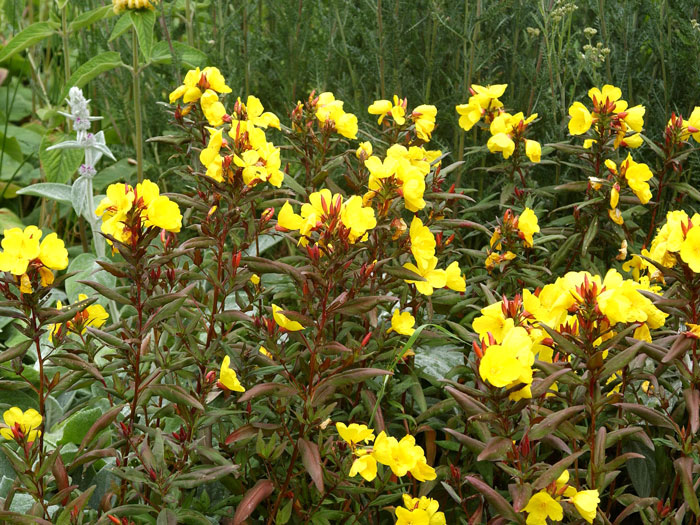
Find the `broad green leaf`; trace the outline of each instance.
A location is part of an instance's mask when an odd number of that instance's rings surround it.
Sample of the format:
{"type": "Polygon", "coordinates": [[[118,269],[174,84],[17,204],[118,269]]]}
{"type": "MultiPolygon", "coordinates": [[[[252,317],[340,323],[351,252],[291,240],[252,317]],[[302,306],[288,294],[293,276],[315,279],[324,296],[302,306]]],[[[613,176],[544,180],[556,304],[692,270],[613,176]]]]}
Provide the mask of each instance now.
{"type": "Polygon", "coordinates": [[[73,443],[77,444],[81,443],[90,427],[95,423],[102,413],[101,408],[95,407],[93,408],[84,408],[72,414],[67,418],[56,425],[47,436],[48,439],[57,444],[73,443]]]}
{"type": "Polygon", "coordinates": [[[130,17],[128,13],[124,13],[117,21],[107,42],[111,42],[126,32],[132,25],[130,17]]]}
{"type": "Polygon", "coordinates": [[[84,156],[83,150],[77,149],[58,149],[47,151],[47,148],[65,140],[73,140],[72,136],[61,134],[52,135],[51,133],[46,133],[43,138],[40,148],[39,157],[41,166],[48,182],[66,183],[70,180],[79,167],[83,160],[84,156]]]}
{"type": "MultiPolygon", "coordinates": [[[[24,228],[24,225],[19,217],[13,212],[6,208],[0,208],[0,231],[4,231],[5,229],[16,228],[14,227],[24,228]]],[[[1,182],[2,186],[1,187],[5,186],[1,182]]]]}
{"type": "MultiPolygon", "coordinates": [[[[116,285],[116,278],[112,275],[102,269],[97,263],[97,257],[89,253],[82,253],[71,260],[68,269],[69,273],[77,272],[76,274],[66,279],[65,287],[70,303],[77,302],[79,294],[85,294],[89,296],[94,295],[94,289],[78,281],[94,281],[107,287],[112,288],[116,285]]],[[[107,302],[105,298],[98,296],[98,301],[102,304],[106,306],[107,302]]]]}
{"type": "Polygon", "coordinates": [[[17,194],[35,196],[49,199],[68,204],[71,204],[71,186],[66,184],[54,183],[37,183],[21,189],[17,191],[17,194]]]}
{"type": "Polygon", "coordinates": [[[86,27],[98,21],[115,15],[113,6],[110,2],[110,4],[82,13],[78,16],[69,24],[68,28],[70,32],[86,27]]]}
{"type": "Polygon", "coordinates": [[[120,66],[123,64],[119,53],[115,51],[107,51],[92,58],[80,66],[71,76],[61,92],[60,100],[64,99],[67,95],[71,87],[83,87],[90,81],[102,73],[120,66]]]}
{"type": "Polygon", "coordinates": [[[156,18],[155,12],[150,10],[131,10],[129,14],[132,24],[137,34],[140,50],[146,62],[150,61],[153,45],[154,29],[156,18]]]}
{"type": "Polygon", "coordinates": [[[0,52],[0,64],[17,53],[24,50],[38,42],[53,35],[59,26],[57,22],[47,21],[34,23],[18,33],[15,37],[10,40],[0,52]]]}
{"type": "Polygon", "coordinates": [[[0,150],[4,151],[4,155],[9,157],[19,162],[23,160],[24,155],[23,154],[19,143],[17,139],[13,137],[3,134],[0,130],[0,150]]]}
{"type": "MultiPolygon", "coordinates": [[[[197,49],[180,42],[172,41],[173,50],[181,64],[189,68],[195,68],[209,62],[206,54],[197,49]]],[[[167,41],[158,41],[152,49],[151,62],[159,64],[169,64],[173,62],[173,56],[171,52],[170,46],[167,41]]]]}

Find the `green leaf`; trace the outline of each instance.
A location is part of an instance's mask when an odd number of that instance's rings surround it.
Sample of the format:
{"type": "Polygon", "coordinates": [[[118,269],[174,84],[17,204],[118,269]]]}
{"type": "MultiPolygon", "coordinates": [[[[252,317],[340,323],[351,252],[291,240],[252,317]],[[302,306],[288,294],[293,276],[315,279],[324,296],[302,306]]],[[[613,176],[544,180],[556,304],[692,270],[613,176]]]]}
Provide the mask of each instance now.
{"type": "Polygon", "coordinates": [[[15,37],[10,40],[0,52],[0,64],[17,53],[54,34],[59,25],[58,23],[50,21],[34,23],[18,33],[15,37]]]}
{"type": "MultiPolygon", "coordinates": [[[[69,273],[77,272],[65,280],[65,289],[70,302],[73,303],[77,301],[80,294],[84,294],[90,296],[94,294],[94,288],[80,282],[90,280],[113,290],[116,284],[116,277],[103,270],[97,262],[97,257],[90,253],[82,253],[71,260],[68,269],[69,273]]],[[[107,302],[105,298],[99,296],[98,301],[105,306],[107,302]]]]}
{"type": "Polygon", "coordinates": [[[72,414],[67,418],[55,426],[47,436],[48,439],[57,444],[75,443],[76,445],[81,443],[89,429],[102,414],[102,410],[97,407],[92,408],[84,408],[72,414]]]}
{"type": "MultiPolygon", "coordinates": [[[[182,64],[190,68],[195,68],[209,61],[207,55],[201,51],[197,49],[180,42],[172,41],[173,50],[182,64]]],[[[151,61],[158,64],[168,64],[172,63],[173,59],[169,43],[166,41],[161,41],[156,43],[152,50],[151,61]]]]}
{"type": "Polygon", "coordinates": [[[5,155],[19,162],[23,160],[24,156],[21,149],[19,142],[16,138],[5,135],[0,131],[0,150],[4,151],[5,155]]]}
{"type": "Polygon", "coordinates": [[[41,166],[48,182],[66,183],[70,180],[83,161],[84,157],[84,152],[80,149],[58,149],[47,151],[47,148],[55,144],[68,140],[75,140],[70,135],[58,134],[54,135],[47,132],[42,139],[40,147],[39,158],[41,166]]]}
{"type": "Polygon", "coordinates": [[[93,79],[102,73],[123,65],[120,54],[115,51],[107,51],[92,58],[80,66],[71,76],[63,88],[60,98],[61,100],[66,97],[71,87],[77,87],[81,88],[93,79]]]}
{"type": "Polygon", "coordinates": [[[146,62],[150,61],[153,46],[154,28],[156,17],[155,12],[151,10],[131,10],[129,14],[132,24],[137,34],[140,50],[146,62]]]}
{"type": "Polygon", "coordinates": [[[253,512],[260,503],[271,495],[275,488],[273,482],[268,479],[260,479],[254,486],[245,493],[242,500],[238,505],[232,521],[233,525],[241,525],[253,512]]]}
{"type": "Polygon", "coordinates": [[[177,385],[165,384],[153,384],[148,386],[146,390],[153,395],[157,395],[177,404],[181,404],[189,407],[193,407],[199,410],[203,411],[204,409],[200,402],[182,388],[177,385]]]}
{"type": "Polygon", "coordinates": [[[298,446],[301,453],[302,463],[312,479],[313,482],[320,494],[324,492],[324,486],[322,470],[322,465],[318,446],[314,443],[299,437],[298,446]]]}
{"type": "Polygon", "coordinates": [[[576,414],[581,414],[585,411],[583,405],[576,405],[557,411],[550,414],[541,421],[532,426],[528,434],[531,440],[538,440],[556,431],[556,430],[561,423],[568,421],[576,414]]]}
{"type": "Polygon", "coordinates": [[[69,32],[72,32],[92,24],[98,21],[115,15],[113,6],[110,2],[110,4],[82,13],[73,20],[68,26],[69,32]]]}
{"type": "Polygon", "coordinates": [[[71,186],[66,184],[58,183],[37,183],[21,189],[17,191],[17,194],[34,196],[46,198],[67,204],[71,204],[71,186]]]}
{"type": "Polygon", "coordinates": [[[128,13],[124,13],[117,21],[107,42],[111,42],[120,36],[128,30],[132,25],[130,17],[128,13]]]}

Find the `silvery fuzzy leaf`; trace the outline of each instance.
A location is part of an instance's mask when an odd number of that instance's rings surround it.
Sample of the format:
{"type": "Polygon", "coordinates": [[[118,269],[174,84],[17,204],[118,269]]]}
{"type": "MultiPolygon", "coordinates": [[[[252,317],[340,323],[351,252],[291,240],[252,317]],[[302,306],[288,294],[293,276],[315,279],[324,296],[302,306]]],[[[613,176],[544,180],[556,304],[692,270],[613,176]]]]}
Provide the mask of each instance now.
{"type": "Polygon", "coordinates": [[[89,178],[82,176],[74,181],[71,190],[71,197],[73,208],[78,216],[84,216],[91,222],[91,217],[87,214],[92,210],[89,210],[89,200],[88,191],[92,190],[89,178]]]}
{"type": "Polygon", "coordinates": [[[83,149],[84,145],[79,142],[75,140],[71,140],[69,141],[65,141],[46,148],[46,151],[54,150],[59,149],[83,149]]]}

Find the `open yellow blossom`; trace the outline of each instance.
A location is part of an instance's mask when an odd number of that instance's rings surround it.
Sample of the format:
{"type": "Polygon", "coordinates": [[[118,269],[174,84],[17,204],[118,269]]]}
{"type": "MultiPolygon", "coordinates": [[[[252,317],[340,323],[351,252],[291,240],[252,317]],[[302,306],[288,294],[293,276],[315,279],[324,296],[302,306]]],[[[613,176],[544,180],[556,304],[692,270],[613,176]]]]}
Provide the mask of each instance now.
{"type": "Polygon", "coordinates": [[[479,364],[479,373],[482,379],[499,388],[518,382],[528,384],[532,383],[532,370],[531,366],[534,361],[534,357],[531,351],[532,341],[525,329],[521,327],[515,327],[506,333],[501,344],[492,345],[487,348],[479,364]]]}
{"type": "Polygon", "coordinates": [[[588,92],[588,96],[594,103],[599,104],[609,102],[616,102],[621,98],[622,94],[620,88],[607,84],[603,86],[602,90],[596,87],[591,88],[588,92]]]}
{"type": "Polygon", "coordinates": [[[521,233],[526,246],[531,248],[533,245],[533,235],[539,232],[540,230],[537,217],[532,209],[526,208],[520,215],[518,219],[518,229],[521,233]]]}
{"type": "Polygon", "coordinates": [[[563,518],[563,509],[561,505],[544,490],[542,490],[532,496],[523,510],[523,512],[527,512],[528,516],[526,521],[527,525],[547,525],[547,517],[554,521],[561,521],[563,518]]]}
{"type": "Polygon", "coordinates": [[[503,154],[504,159],[508,159],[514,152],[515,148],[515,142],[505,133],[501,132],[491,136],[487,142],[487,147],[492,153],[499,152],[503,154]]]}
{"type": "Polygon", "coordinates": [[[37,437],[41,435],[41,431],[36,429],[42,425],[42,417],[36,410],[31,408],[23,412],[19,407],[13,407],[3,412],[3,418],[7,428],[4,427],[0,428],[0,434],[3,438],[11,440],[15,438],[12,428],[16,428],[25,436],[28,442],[34,442],[37,437]]]}
{"type": "Polygon", "coordinates": [[[356,151],[356,155],[358,159],[364,160],[370,158],[373,152],[373,148],[371,142],[365,141],[366,142],[361,142],[359,146],[356,151]]]}
{"type": "Polygon", "coordinates": [[[534,163],[539,163],[541,159],[541,147],[540,143],[534,140],[525,139],[525,152],[527,157],[534,163]]]}
{"type": "Polygon", "coordinates": [[[687,233],[685,238],[681,246],[679,254],[682,261],[686,263],[695,273],[700,273],[700,223],[696,226],[693,226],[687,233]]]}
{"type": "MultiPolygon", "coordinates": [[[[109,316],[104,307],[98,303],[94,303],[77,313],[73,319],[66,322],[65,325],[68,331],[80,334],[84,334],[89,326],[99,328],[105,324],[109,316]]],[[[49,334],[49,340],[52,341],[53,337],[60,332],[62,324],[58,323],[48,326],[49,334]]],[[[78,301],[81,302],[87,300],[88,296],[84,294],[79,294],[78,301]]],[[[57,310],[63,309],[61,301],[57,301],[57,310]]]]}
{"type": "Polygon", "coordinates": [[[227,389],[231,391],[244,392],[245,388],[240,383],[234,370],[230,366],[230,358],[227,354],[223,360],[220,368],[219,383],[227,389]]]}
{"type": "Polygon", "coordinates": [[[206,175],[219,182],[223,182],[223,158],[220,154],[220,150],[223,144],[223,129],[207,128],[210,134],[210,137],[206,147],[200,153],[199,160],[206,169],[206,175]]]}
{"type": "Polygon", "coordinates": [[[433,105],[419,105],[412,111],[411,118],[414,120],[416,133],[419,138],[424,141],[429,141],[435,126],[435,120],[437,112],[437,108],[433,105]]]}
{"type": "MultiPolygon", "coordinates": [[[[201,72],[199,68],[187,72],[183,84],[170,93],[168,101],[172,104],[181,97],[184,103],[194,102],[200,99],[203,92],[208,89],[223,94],[231,92],[231,88],[227,86],[224,78],[218,68],[214,67],[205,67],[201,72]]],[[[149,0],[141,0],[147,3],[149,0]]]]}
{"type": "Polygon", "coordinates": [[[363,207],[362,198],[358,196],[353,196],[345,202],[341,212],[341,221],[350,231],[349,242],[354,242],[359,239],[363,239],[367,231],[374,229],[377,224],[374,209],[370,207],[363,207]]]}
{"type": "Polygon", "coordinates": [[[406,280],[407,283],[415,285],[418,292],[424,295],[432,295],[434,288],[442,288],[446,285],[447,279],[445,271],[436,269],[438,260],[434,256],[426,259],[417,259],[415,265],[412,263],[405,263],[404,267],[423,277],[425,281],[406,280]]]}
{"type": "Polygon", "coordinates": [[[597,507],[600,502],[599,494],[598,490],[586,490],[577,492],[571,499],[572,502],[579,513],[588,523],[592,523],[597,513],[597,507]]]}
{"type": "Polygon", "coordinates": [[[409,176],[405,176],[403,182],[402,191],[404,199],[404,204],[406,209],[414,213],[424,208],[427,205],[424,199],[425,185],[425,181],[422,175],[414,172],[409,176]]]}
{"type": "Polygon", "coordinates": [[[408,311],[400,313],[398,309],[393,312],[391,320],[391,326],[387,331],[387,333],[394,331],[402,335],[411,336],[415,331],[414,327],[415,323],[415,318],[408,311]]]}
{"type": "Polygon", "coordinates": [[[459,121],[459,125],[463,130],[467,131],[471,130],[476,123],[480,120],[484,111],[478,101],[477,97],[470,97],[469,102],[466,104],[457,105],[455,109],[460,116],[459,121]]]}
{"type": "MultiPolygon", "coordinates": [[[[365,453],[355,459],[350,469],[349,476],[353,477],[359,474],[367,481],[371,481],[375,479],[377,474],[377,462],[373,455],[365,453]]],[[[357,452],[365,452],[359,450],[357,452]]]]}
{"type": "Polygon", "coordinates": [[[587,132],[590,128],[594,119],[589,111],[581,102],[575,101],[569,109],[569,115],[572,117],[568,124],[568,128],[571,135],[581,135],[587,132]]]}
{"type": "Polygon", "coordinates": [[[416,259],[427,259],[435,255],[436,239],[428,227],[423,225],[423,223],[419,217],[415,215],[410,226],[409,233],[411,241],[411,251],[416,259]]]}
{"type": "Polygon", "coordinates": [[[215,91],[211,89],[207,89],[201,97],[200,102],[203,113],[210,126],[217,127],[223,125],[223,118],[226,114],[226,110],[215,91]]]}
{"type": "Polygon", "coordinates": [[[446,525],[446,520],[443,512],[439,512],[439,503],[434,499],[425,497],[415,498],[407,494],[403,494],[403,505],[410,513],[404,513],[401,507],[396,508],[397,520],[397,524],[407,525],[417,523],[421,523],[421,519],[426,519],[423,513],[427,514],[427,521],[423,521],[427,525],[446,525]]]}
{"type": "Polygon", "coordinates": [[[382,124],[383,119],[390,115],[396,123],[401,126],[405,124],[405,102],[399,99],[398,95],[393,95],[393,103],[388,100],[376,100],[368,109],[368,113],[374,115],[378,115],[378,124],[382,124]]]}
{"type": "Polygon", "coordinates": [[[274,320],[280,327],[285,329],[289,331],[299,331],[304,329],[304,326],[300,323],[296,321],[291,320],[282,313],[281,314],[282,308],[274,304],[272,304],[273,316],[274,320]]]}
{"type": "Polygon", "coordinates": [[[446,287],[450,289],[458,292],[462,292],[466,291],[466,282],[464,274],[461,273],[461,270],[457,261],[453,261],[445,270],[446,280],[446,287]]]}
{"type": "Polygon", "coordinates": [[[354,423],[347,425],[339,421],[336,426],[338,433],[342,439],[353,447],[362,443],[374,441],[375,438],[373,429],[369,428],[365,425],[354,423]]]}

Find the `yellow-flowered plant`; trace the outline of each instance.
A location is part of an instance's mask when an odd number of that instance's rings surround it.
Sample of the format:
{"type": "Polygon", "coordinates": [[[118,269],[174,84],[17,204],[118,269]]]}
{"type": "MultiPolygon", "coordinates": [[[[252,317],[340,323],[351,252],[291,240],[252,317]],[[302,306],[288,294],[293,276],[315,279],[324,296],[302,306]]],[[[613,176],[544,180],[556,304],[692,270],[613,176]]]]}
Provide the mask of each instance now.
{"type": "Polygon", "coordinates": [[[503,270],[508,262],[515,259],[518,253],[522,248],[531,249],[534,245],[534,235],[540,231],[538,219],[534,211],[526,207],[520,215],[516,215],[509,209],[504,213],[503,218],[495,229],[490,240],[490,248],[486,256],[485,265],[490,272],[498,266],[503,270]]]}
{"type": "Polygon", "coordinates": [[[42,416],[33,408],[23,411],[19,408],[15,406],[7,410],[3,413],[3,417],[6,427],[0,428],[0,436],[8,440],[23,439],[30,443],[35,441],[41,434],[41,430],[37,430],[42,424],[42,416]]]}
{"type": "Polygon", "coordinates": [[[47,286],[52,284],[54,280],[53,270],[64,270],[68,265],[68,253],[62,240],[54,233],[50,233],[41,240],[43,234],[41,230],[35,226],[27,226],[25,229],[13,228],[4,230],[0,254],[0,272],[7,272],[13,275],[18,283],[22,293],[32,293],[37,286],[47,286]]]}
{"type": "Polygon", "coordinates": [[[503,107],[500,97],[504,94],[508,84],[502,84],[482,86],[473,84],[470,88],[471,96],[467,104],[461,104],[456,106],[456,111],[460,115],[459,124],[462,129],[468,131],[483,118],[486,124],[490,124],[499,110],[503,107]]]}
{"type": "Polygon", "coordinates": [[[388,119],[391,118],[397,128],[397,131],[401,131],[406,123],[406,114],[413,121],[415,134],[418,139],[425,142],[430,141],[435,125],[435,121],[437,113],[437,108],[433,105],[423,104],[416,107],[409,113],[407,110],[408,103],[406,98],[401,99],[398,95],[393,95],[393,101],[385,100],[375,100],[368,108],[368,113],[372,115],[378,115],[378,124],[386,123],[386,125],[390,125],[388,119]]]}
{"type": "Polygon", "coordinates": [[[182,216],[178,205],[167,197],[161,194],[158,186],[149,180],[145,180],[134,187],[123,183],[117,183],[110,185],[107,189],[106,196],[99,204],[94,214],[102,218],[101,230],[105,234],[121,243],[126,244],[136,240],[138,235],[151,228],[159,228],[171,232],[179,232],[182,224],[182,216]]]}
{"type": "MultiPolygon", "coordinates": [[[[76,313],[72,319],[63,323],[57,323],[49,326],[49,340],[52,341],[56,338],[62,337],[68,333],[73,333],[78,335],[82,335],[86,333],[88,327],[101,328],[110,316],[102,305],[95,303],[76,313]]],[[[84,294],[79,294],[78,299],[79,302],[85,301],[89,298],[84,294]]],[[[63,307],[62,301],[57,301],[56,309],[61,310],[63,307]]]]}
{"type": "Polygon", "coordinates": [[[403,507],[397,507],[395,511],[397,520],[395,525],[446,525],[446,519],[444,513],[439,511],[439,504],[436,500],[422,496],[419,498],[414,498],[407,494],[403,494],[402,498],[403,502],[403,507]]]}
{"type": "Polygon", "coordinates": [[[245,388],[241,384],[235,371],[230,366],[230,358],[227,354],[222,361],[220,368],[219,378],[218,382],[221,387],[226,389],[226,390],[238,392],[245,392],[245,388]]]}
{"type": "Polygon", "coordinates": [[[159,0],[112,0],[113,8],[114,12],[118,14],[126,10],[140,10],[145,9],[154,10],[156,5],[159,3],[159,0]]]}
{"type": "Polygon", "coordinates": [[[318,120],[324,129],[336,132],[346,138],[353,139],[357,138],[358,127],[357,118],[354,114],[345,112],[343,108],[344,101],[336,100],[332,92],[324,92],[318,95],[315,106],[315,115],[318,120]]]}

